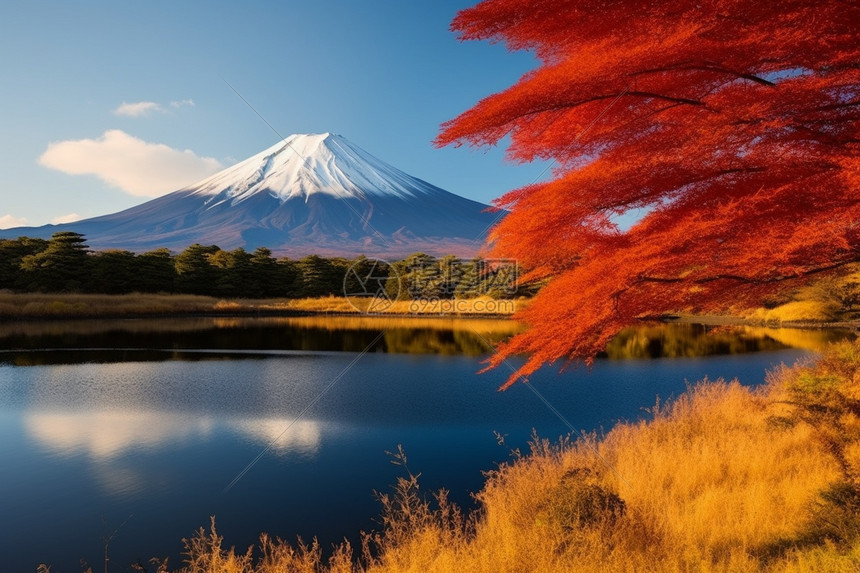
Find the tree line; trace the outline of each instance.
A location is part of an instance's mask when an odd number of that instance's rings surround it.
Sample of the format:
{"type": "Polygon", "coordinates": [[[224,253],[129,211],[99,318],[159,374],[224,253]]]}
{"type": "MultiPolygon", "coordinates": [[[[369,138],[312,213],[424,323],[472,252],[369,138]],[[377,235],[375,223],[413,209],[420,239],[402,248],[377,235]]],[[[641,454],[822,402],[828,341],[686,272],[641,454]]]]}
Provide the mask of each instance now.
{"type": "Polygon", "coordinates": [[[437,298],[472,298],[478,296],[505,298],[532,294],[531,289],[517,284],[519,270],[514,262],[482,259],[463,260],[453,256],[437,258],[423,253],[417,253],[390,263],[362,256],[354,259],[310,255],[300,259],[276,258],[268,248],[260,247],[249,253],[241,248],[227,251],[213,245],[192,244],[177,255],[164,248],[138,254],[124,250],[89,251],[84,235],[73,232],[57,232],[49,240],[34,238],[0,239],[0,289],[16,292],[77,292],[107,294],[142,293],[176,293],[228,297],[257,298],[277,297],[298,298],[363,293],[381,289],[392,299],[437,298]]]}

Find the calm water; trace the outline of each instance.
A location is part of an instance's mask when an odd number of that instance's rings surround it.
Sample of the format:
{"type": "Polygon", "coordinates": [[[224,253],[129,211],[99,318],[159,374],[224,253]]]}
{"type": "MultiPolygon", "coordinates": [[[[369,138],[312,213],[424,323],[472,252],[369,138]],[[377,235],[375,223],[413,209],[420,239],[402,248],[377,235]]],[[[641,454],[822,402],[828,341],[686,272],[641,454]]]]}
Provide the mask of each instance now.
{"type": "MultiPolygon", "coordinates": [[[[0,504],[3,525],[0,546],[5,568],[32,572],[40,562],[51,564],[53,573],[80,571],[80,559],[103,571],[103,538],[124,523],[110,544],[112,571],[127,571],[135,561],[166,555],[178,567],[182,541],[215,515],[228,545],[248,547],[262,530],[286,539],[318,537],[324,545],[375,527],[378,506],[372,492],[389,488],[399,474],[384,452],[403,444],[413,471],[420,471],[425,489],[449,488],[455,500],[467,505],[482,483],[482,472],[508,459],[508,448],[497,445],[493,431],[507,435],[508,447],[524,447],[533,428],[546,438],[568,433],[568,428],[525,386],[497,392],[508,372],[476,375],[488,340],[501,340],[516,328],[509,323],[490,321],[329,319],[206,319],[0,324],[0,504]],[[224,489],[267,447],[257,463],[228,491],[224,489]]],[[[686,381],[733,376],[748,384],[760,383],[767,369],[782,362],[791,363],[825,341],[845,334],[752,330],[708,333],[703,327],[673,326],[630,331],[610,347],[611,360],[598,360],[591,372],[581,369],[559,374],[549,368],[532,377],[533,384],[579,430],[609,429],[617,420],[639,419],[654,402],[684,391],[686,381]],[[665,355],[673,358],[628,358],[665,355]]]]}

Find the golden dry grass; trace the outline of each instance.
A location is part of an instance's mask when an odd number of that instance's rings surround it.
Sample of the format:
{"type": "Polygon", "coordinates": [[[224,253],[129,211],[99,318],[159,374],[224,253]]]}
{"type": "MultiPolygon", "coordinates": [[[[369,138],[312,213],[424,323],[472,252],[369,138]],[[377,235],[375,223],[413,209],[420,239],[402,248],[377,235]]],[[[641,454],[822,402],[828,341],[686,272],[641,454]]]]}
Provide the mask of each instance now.
{"type": "Polygon", "coordinates": [[[389,304],[382,304],[370,298],[350,298],[330,296],[317,298],[299,299],[289,301],[285,307],[293,310],[328,313],[345,313],[350,314],[366,313],[379,314],[443,316],[458,315],[511,315],[525,304],[525,299],[509,300],[499,300],[486,297],[480,297],[472,299],[462,299],[404,300],[393,301],[389,304]]]}
{"type": "MultiPolygon", "coordinates": [[[[357,309],[353,303],[360,307],[370,304],[370,299],[349,299],[334,296],[299,299],[226,299],[214,297],[178,294],[144,294],[138,293],[118,295],[80,294],[13,293],[0,291],[0,318],[67,318],[194,314],[225,314],[276,313],[362,314],[366,308],[357,309]]],[[[391,306],[374,310],[371,314],[388,315],[455,316],[509,316],[525,301],[494,300],[487,297],[464,300],[427,302],[396,301],[391,306]]]]}
{"type": "Polygon", "coordinates": [[[523,329],[523,324],[510,320],[499,320],[495,318],[483,318],[471,316],[463,317],[439,317],[431,315],[409,316],[396,316],[356,315],[354,316],[305,316],[276,319],[291,326],[339,331],[344,330],[374,330],[419,329],[474,332],[484,335],[511,335],[523,329]]]}
{"type": "Polygon", "coordinates": [[[811,300],[799,300],[790,302],[772,309],[759,308],[753,311],[747,316],[751,319],[767,322],[824,322],[835,321],[840,318],[840,305],[833,301],[811,300]]]}
{"type": "Polygon", "coordinates": [[[164,315],[204,313],[228,313],[240,308],[251,310],[258,307],[262,301],[239,301],[234,305],[219,298],[192,295],[140,294],[110,295],[88,294],[54,294],[32,293],[23,294],[0,292],[0,318],[61,318],[140,315],[164,315]]]}
{"type": "Polygon", "coordinates": [[[833,344],[817,364],[778,369],[760,389],[749,389],[734,382],[702,381],[668,406],[655,406],[650,420],[618,425],[601,440],[594,436],[554,445],[536,438],[531,453],[488,474],[486,484],[478,496],[481,509],[466,518],[447,502],[443,491],[434,502],[420,495],[416,476],[408,472],[383,501],[383,527],[377,534],[366,535],[360,559],[352,559],[352,548],[341,545],[326,564],[317,545],[294,545],[261,537],[261,558],[225,550],[216,531],[201,531],[186,543],[188,554],[186,573],[363,572],[369,573],[530,572],[806,572],[860,571],[860,343],[833,344]]]}

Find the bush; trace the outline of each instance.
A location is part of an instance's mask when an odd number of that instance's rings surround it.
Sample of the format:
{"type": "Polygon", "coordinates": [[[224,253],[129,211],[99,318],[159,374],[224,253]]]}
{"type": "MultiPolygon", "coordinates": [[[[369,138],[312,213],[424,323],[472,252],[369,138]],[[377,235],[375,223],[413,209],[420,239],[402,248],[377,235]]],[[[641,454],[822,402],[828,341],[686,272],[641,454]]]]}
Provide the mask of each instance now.
{"type": "Polygon", "coordinates": [[[624,514],[626,507],[624,501],[616,494],[607,490],[596,482],[594,472],[586,468],[576,468],[565,473],[557,486],[550,491],[543,503],[544,508],[542,514],[546,516],[550,523],[566,531],[571,532],[584,528],[611,526],[624,514]]]}

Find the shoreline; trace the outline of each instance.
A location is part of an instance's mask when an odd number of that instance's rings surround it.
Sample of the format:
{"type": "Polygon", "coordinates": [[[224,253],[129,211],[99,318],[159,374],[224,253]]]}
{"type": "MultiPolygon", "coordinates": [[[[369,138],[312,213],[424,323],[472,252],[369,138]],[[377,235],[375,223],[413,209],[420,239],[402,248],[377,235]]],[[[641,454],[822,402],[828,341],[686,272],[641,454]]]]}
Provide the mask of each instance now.
{"type": "Polygon", "coordinates": [[[435,313],[412,313],[390,312],[386,313],[338,312],[299,310],[258,311],[249,310],[248,311],[220,312],[216,311],[202,312],[146,313],[123,313],[113,314],[107,313],[87,314],[39,315],[22,315],[12,316],[0,315],[0,324],[7,324],[17,322],[36,322],[94,320],[131,320],[154,319],[257,318],[291,318],[314,317],[349,318],[372,318],[425,319],[481,319],[505,321],[513,321],[512,315],[473,313],[443,314],[435,313]]]}
{"type": "Polygon", "coordinates": [[[655,320],[669,324],[698,324],[706,326],[748,326],[774,328],[786,328],[810,330],[835,329],[843,329],[856,330],[860,329],[860,321],[768,321],[757,319],[751,319],[738,316],[714,315],[703,315],[683,314],[682,313],[653,318],[655,320]]]}
{"type": "MultiPolygon", "coordinates": [[[[234,299],[182,294],[74,294],[16,293],[0,292],[0,323],[111,319],[232,318],[287,318],[321,316],[332,317],[427,318],[512,320],[515,311],[529,304],[529,299],[504,300],[488,299],[456,299],[457,306],[464,309],[456,312],[446,312],[437,305],[421,303],[416,311],[415,301],[396,301],[391,308],[381,312],[365,312],[353,307],[347,298],[333,296],[309,299],[234,299]],[[474,309],[503,304],[513,310],[509,312],[490,312],[474,309]]],[[[860,321],[767,321],[743,316],[676,313],[671,315],[643,317],[638,320],[643,323],[650,321],[671,324],[697,324],[707,326],[743,326],[813,330],[835,329],[860,330],[860,321]]]]}

